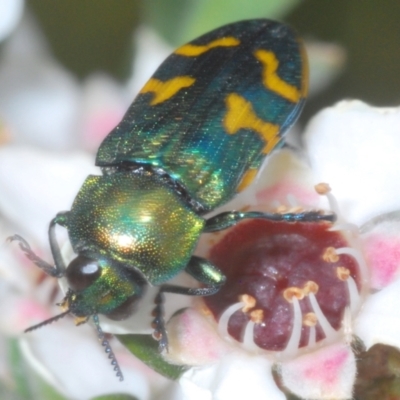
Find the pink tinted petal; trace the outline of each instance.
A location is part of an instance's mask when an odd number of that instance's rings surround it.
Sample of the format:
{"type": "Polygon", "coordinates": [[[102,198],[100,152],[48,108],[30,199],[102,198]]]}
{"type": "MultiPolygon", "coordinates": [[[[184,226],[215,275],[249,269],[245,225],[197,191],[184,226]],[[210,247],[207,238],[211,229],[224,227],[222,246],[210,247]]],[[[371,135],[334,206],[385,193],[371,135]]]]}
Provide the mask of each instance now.
{"type": "Polygon", "coordinates": [[[380,291],[369,296],[366,300],[360,313],[355,322],[354,333],[361,338],[368,349],[375,344],[380,343],[396,347],[400,347],[400,319],[399,306],[400,280],[398,279],[380,291]]]}
{"type": "Polygon", "coordinates": [[[276,206],[277,203],[289,206],[295,205],[293,202],[303,206],[310,205],[310,206],[318,204],[320,198],[313,189],[316,182],[309,167],[297,156],[291,150],[285,149],[273,155],[261,172],[255,185],[257,204],[276,206]]]}
{"type": "Polygon", "coordinates": [[[192,365],[201,365],[218,362],[229,351],[229,347],[225,343],[218,335],[216,331],[216,327],[203,315],[192,309],[187,309],[182,313],[172,318],[168,325],[169,347],[169,352],[165,355],[166,359],[173,363],[192,365]]]}
{"type": "Polygon", "coordinates": [[[375,289],[381,289],[390,284],[399,277],[400,265],[400,227],[398,222],[381,224],[371,231],[361,236],[365,257],[370,269],[371,274],[370,281],[371,287],[375,289]]]}
{"type": "Polygon", "coordinates": [[[218,209],[219,212],[223,211],[253,208],[259,210],[261,205],[264,210],[274,209],[279,205],[286,205],[290,206],[293,201],[297,204],[314,207],[318,205],[320,201],[320,197],[314,192],[314,185],[320,182],[315,180],[311,170],[303,160],[292,151],[288,149],[283,149],[277,151],[268,157],[255,179],[248,187],[241,192],[230,202],[218,209]]]}
{"type": "Polygon", "coordinates": [[[7,290],[4,297],[2,296],[0,304],[0,331],[5,334],[14,336],[22,333],[29,326],[49,318],[51,315],[47,308],[32,298],[19,296],[7,290]]]}
{"type": "Polygon", "coordinates": [[[359,101],[342,101],[334,106],[323,110],[313,118],[306,129],[305,141],[311,166],[318,179],[329,183],[336,197],[340,203],[342,213],[347,220],[360,225],[369,219],[381,213],[400,209],[400,169],[395,167],[398,163],[400,152],[400,108],[380,108],[372,107],[359,101]]]}
{"type": "Polygon", "coordinates": [[[281,374],[284,385],[291,391],[298,396],[302,398],[313,399],[334,399],[338,400],[351,398],[356,372],[356,367],[355,358],[350,348],[342,344],[335,344],[321,349],[315,352],[299,357],[292,361],[282,364],[281,370],[281,374]]]}
{"type": "Polygon", "coordinates": [[[237,352],[233,351],[221,359],[219,363],[207,367],[199,368],[193,368],[186,372],[179,381],[182,390],[184,399],[199,400],[253,399],[283,400],[286,398],[276,385],[271,372],[272,363],[265,357],[248,356],[243,352],[237,352]]]}

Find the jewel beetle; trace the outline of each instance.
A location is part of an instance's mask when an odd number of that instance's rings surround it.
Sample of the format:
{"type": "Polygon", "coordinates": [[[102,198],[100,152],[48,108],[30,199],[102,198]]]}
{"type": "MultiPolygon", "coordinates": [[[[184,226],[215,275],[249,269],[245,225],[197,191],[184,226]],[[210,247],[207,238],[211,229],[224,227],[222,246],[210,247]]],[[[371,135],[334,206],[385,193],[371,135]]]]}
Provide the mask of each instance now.
{"type": "MultiPolygon", "coordinates": [[[[104,140],[97,153],[96,163],[103,173],[87,177],[68,212],[60,212],[49,224],[49,240],[54,266],[36,256],[26,241],[17,234],[9,239],[17,241],[29,259],[51,277],[67,279],[69,288],[61,304],[63,313],[28,329],[32,330],[70,314],[75,315],[77,324],[93,319],[100,337],[104,337],[98,321],[98,313],[116,320],[125,319],[135,311],[148,284],[159,287],[155,303],[153,328],[161,351],[167,348],[168,342],[163,315],[164,292],[195,296],[213,295],[224,284],[225,278],[218,268],[205,259],[192,255],[201,234],[226,229],[244,219],[259,218],[292,222],[333,220],[335,216],[316,211],[283,214],[230,211],[206,218],[206,214],[226,202],[250,183],[265,157],[274,149],[282,145],[284,134],[295,121],[304,104],[308,83],[306,55],[301,41],[291,28],[281,23],[264,19],[237,22],[221,27],[178,48],[161,65],[139,93],[120,123],[104,140]],[[66,228],[76,258],[66,266],[55,233],[56,224],[66,228]],[[180,287],[167,282],[183,270],[202,284],[197,288],[180,287]]],[[[103,342],[121,380],[122,374],[108,344],[103,342]]]]}

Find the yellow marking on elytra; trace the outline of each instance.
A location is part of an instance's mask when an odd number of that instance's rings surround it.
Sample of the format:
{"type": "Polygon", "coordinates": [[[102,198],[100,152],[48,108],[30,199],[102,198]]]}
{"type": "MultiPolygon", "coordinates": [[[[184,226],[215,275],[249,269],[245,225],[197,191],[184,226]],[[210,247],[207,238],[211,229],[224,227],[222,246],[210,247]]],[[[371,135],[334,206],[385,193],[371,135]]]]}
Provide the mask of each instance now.
{"type": "Polygon", "coordinates": [[[253,168],[249,168],[244,174],[237,188],[237,192],[240,192],[247,188],[254,180],[257,174],[258,170],[258,169],[253,168]]]}
{"type": "Polygon", "coordinates": [[[145,85],[141,90],[140,93],[154,93],[154,96],[150,103],[152,106],[163,102],[169,99],[175,95],[179,91],[184,88],[189,87],[194,84],[196,80],[189,76],[180,76],[173,78],[166,81],[161,81],[155,78],[151,78],[145,85]]]}
{"type": "Polygon", "coordinates": [[[242,97],[235,93],[231,93],[226,98],[227,112],[223,121],[223,124],[228,134],[235,134],[241,129],[250,129],[255,131],[262,139],[266,144],[263,150],[264,155],[270,153],[274,147],[280,142],[279,131],[279,125],[273,124],[265,121],[257,117],[250,102],[249,102],[242,97]]]}
{"type": "Polygon", "coordinates": [[[87,322],[89,318],[90,317],[84,316],[80,316],[82,317],[75,317],[74,320],[75,325],[77,326],[87,322]]]}
{"type": "Polygon", "coordinates": [[[256,50],[254,55],[263,65],[263,74],[262,72],[263,83],[266,88],[274,92],[288,100],[296,104],[300,99],[302,95],[301,91],[297,88],[281,79],[277,74],[277,70],[279,65],[279,62],[274,53],[270,51],[264,50],[256,50]]]}
{"type": "Polygon", "coordinates": [[[201,45],[187,44],[182,46],[175,51],[175,54],[190,57],[194,57],[202,54],[214,48],[219,47],[232,47],[237,46],[241,43],[239,40],[233,37],[224,37],[215,40],[205,45],[201,45]]]}
{"type": "Polygon", "coordinates": [[[304,99],[308,94],[309,71],[308,59],[306,51],[304,46],[302,42],[299,42],[299,47],[301,55],[302,65],[302,70],[301,91],[301,95],[304,99]]]}

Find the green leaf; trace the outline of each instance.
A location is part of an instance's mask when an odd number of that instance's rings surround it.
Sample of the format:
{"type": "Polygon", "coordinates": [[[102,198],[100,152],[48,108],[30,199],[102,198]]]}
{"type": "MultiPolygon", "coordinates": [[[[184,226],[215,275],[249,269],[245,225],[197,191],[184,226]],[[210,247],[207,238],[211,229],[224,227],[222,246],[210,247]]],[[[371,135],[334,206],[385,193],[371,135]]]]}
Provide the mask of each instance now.
{"type": "Polygon", "coordinates": [[[224,0],[146,0],[142,2],[145,20],[149,23],[166,39],[172,44],[179,45],[200,35],[224,24],[244,19],[257,18],[281,18],[301,1],[299,0],[231,0],[228,2],[224,0]]]}
{"type": "Polygon", "coordinates": [[[165,361],[161,354],[158,351],[158,343],[153,339],[151,335],[116,335],[117,339],[123,343],[128,349],[134,355],[155,371],[168,378],[174,380],[179,379],[182,374],[190,368],[187,366],[180,366],[171,364],[165,361]]]}
{"type": "Polygon", "coordinates": [[[130,395],[124,394],[111,394],[109,395],[101,396],[90,399],[92,400],[139,400],[135,397],[130,395]]]}
{"type": "Polygon", "coordinates": [[[225,24],[239,20],[255,18],[266,18],[277,19],[281,18],[295,6],[300,3],[300,0],[235,0],[227,2],[226,0],[205,0],[196,2],[196,6],[193,10],[192,16],[185,21],[185,25],[182,34],[182,40],[187,41],[204,33],[225,24]]]}
{"type": "Polygon", "coordinates": [[[10,397],[3,395],[3,389],[1,392],[1,398],[4,399],[6,398],[12,400],[31,400],[31,398],[45,400],[65,400],[65,398],[46,382],[34,371],[30,367],[27,363],[21,352],[18,340],[15,338],[8,340],[8,361],[11,371],[11,375],[15,383],[15,388],[14,393],[10,397]]]}

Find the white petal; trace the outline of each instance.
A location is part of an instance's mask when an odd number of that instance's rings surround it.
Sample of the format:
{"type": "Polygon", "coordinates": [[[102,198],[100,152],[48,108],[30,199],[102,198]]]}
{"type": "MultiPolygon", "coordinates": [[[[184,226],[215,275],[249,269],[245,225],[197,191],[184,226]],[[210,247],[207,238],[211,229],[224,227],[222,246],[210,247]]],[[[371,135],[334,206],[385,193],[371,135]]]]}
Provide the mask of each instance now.
{"type": "Polygon", "coordinates": [[[338,45],[333,43],[306,41],[306,50],[309,57],[310,80],[309,85],[309,96],[311,97],[325,89],[338,75],[342,70],[346,61],[346,54],[345,49],[338,45]]]}
{"type": "Polygon", "coordinates": [[[141,399],[148,399],[150,390],[149,384],[151,379],[152,384],[156,388],[165,383],[155,373],[135,359],[115,342],[111,344],[124,375],[124,381],[120,382],[116,377],[112,367],[103,347],[99,344],[94,332],[89,326],[74,327],[71,320],[64,320],[25,335],[22,344],[22,349],[30,364],[51,384],[69,398],[80,399],[84,400],[109,393],[129,393],[141,399]]]}
{"type": "Polygon", "coordinates": [[[355,357],[350,348],[342,344],[335,344],[297,358],[292,361],[282,364],[281,369],[281,373],[283,384],[291,391],[299,397],[311,400],[318,399],[318,400],[327,399],[344,400],[352,397],[352,390],[355,379],[356,371],[355,357]]]}
{"type": "Polygon", "coordinates": [[[157,35],[155,31],[142,25],[135,33],[134,37],[136,50],[135,61],[133,67],[133,72],[131,81],[128,84],[129,89],[132,94],[136,95],[142,87],[164,60],[173,50],[161,37],[157,35]]]}
{"type": "Polygon", "coordinates": [[[359,101],[343,101],[335,106],[322,111],[311,121],[306,130],[306,143],[311,165],[319,180],[329,183],[335,195],[340,202],[342,212],[348,220],[359,225],[377,214],[394,210],[400,208],[400,168],[395,168],[398,164],[400,153],[400,108],[377,108],[371,107],[359,101]]]}
{"type": "Polygon", "coordinates": [[[246,399],[259,400],[263,399],[274,400],[284,400],[285,396],[277,387],[272,376],[271,369],[272,363],[265,357],[249,357],[243,352],[233,352],[226,356],[217,364],[201,368],[193,368],[186,372],[179,381],[183,394],[183,399],[188,400],[207,400],[246,399]]]}
{"type": "Polygon", "coordinates": [[[5,216],[23,229],[29,236],[39,238],[43,245],[47,244],[47,230],[49,222],[58,212],[70,209],[72,202],[84,180],[90,173],[99,174],[99,170],[94,167],[94,162],[91,156],[80,152],[72,153],[52,153],[32,148],[25,148],[9,146],[0,148],[0,209],[5,216]]]}
{"type": "Polygon", "coordinates": [[[24,7],[24,0],[0,0],[0,41],[10,34],[10,33],[15,27],[21,18],[24,7]]]}
{"type": "Polygon", "coordinates": [[[380,343],[396,347],[400,347],[400,323],[399,304],[400,280],[397,280],[385,288],[378,292],[369,296],[365,302],[362,310],[355,322],[354,333],[362,339],[368,350],[375,344],[380,343]]]}
{"type": "Polygon", "coordinates": [[[75,143],[77,120],[80,110],[80,98],[81,94],[79,84],[75,77],[60,65],[53,61],[46,51],[35,26],[32,21],[25,21],[20,28],[7,44],[0,68],[0,105],[2,120],[10,130],[14,141],[25,144],[29,143],[52,149],[67,149],[72,147],[75,143]]]}
{"type": "Polygon", "coordinates": [[[86,149],[96,151],[104,137],[119,123],[126,111],[133,97],[128,95],[127,91],[110,77],[104,74],[94,74],[85,81],[83,86],[82,117],[81,138],[80,143],[86,149]]]}
{"type": "Polygon", "coordinates": [[[282,205],[290,206],[290,198],[294,198],[298,206],[314,206],[318,204],[320,200],[320,196],[318,196],[314,189],[314,185],[319,183],[315,178],[309,166],[297,155],[292,151],[288,149],[282,149],[271,156],[267,161],[256,180],[255,185],[257,204],[265,205],[274,202],[278,202],[282,205]]]}

